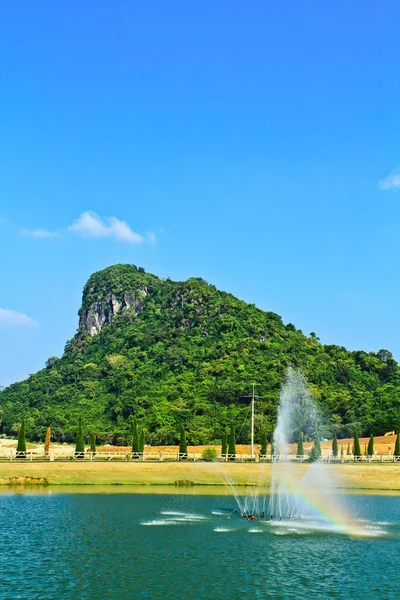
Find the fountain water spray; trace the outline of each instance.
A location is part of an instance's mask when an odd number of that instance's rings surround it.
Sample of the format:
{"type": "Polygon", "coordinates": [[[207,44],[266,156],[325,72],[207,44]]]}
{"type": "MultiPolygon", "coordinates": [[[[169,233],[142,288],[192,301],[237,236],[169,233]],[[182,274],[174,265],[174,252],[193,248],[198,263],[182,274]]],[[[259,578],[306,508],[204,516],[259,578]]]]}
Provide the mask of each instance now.
{"type": "Polygon", "coordinates": [[[307,437],[314,438],[315,434],[319,427],[319,413],[310,393],[303,372],[289,367],[287,371],[284,384],[281,390],[277,421],[273,439],[273,446],[274,462],[272,472],[271,492],[269,506],[269,514],[281,518],[286,517],[301,516],[301,509],[294,493],[295,484],[294,465],[290,462],[279,462],[279,457],[286,457],[288,453],[288,446],[290,442],[297,442],[301,432],[307,437]]]}
{"type": "Polygon", "coordinates": [[[318,432],[321,420],[319,411],[308,388],[304,374],[299,370],[288,368],[281,391],[277,422],[273,439],[273,452],[272,477],[269,498],[266,493],[266,483],[263,477],[265,465],[260,465],[260,476],[256,487],[251,489],[251,495],[247,489],[245,498],[240,497],[231,478],[224,472],[227,484],[237,502],[238,510],[242,515],[264,515],[273,524],[284,526],[288,522],[296,521],[296,527],[320,529],[355,535],[366,535],[365,531],[351,521],[342,506],[339,497],[334,495],[332,469],[327,465],[317,461],[309,465],[306,473],[287,458],[289,444],[298,441],[300,432],[304,433],[305,439],[314,439],[318,432]],[[305,520],[300,526],[299,520],[305,520]],[[265,511],[268,501],[268,512],[265,511]]]}

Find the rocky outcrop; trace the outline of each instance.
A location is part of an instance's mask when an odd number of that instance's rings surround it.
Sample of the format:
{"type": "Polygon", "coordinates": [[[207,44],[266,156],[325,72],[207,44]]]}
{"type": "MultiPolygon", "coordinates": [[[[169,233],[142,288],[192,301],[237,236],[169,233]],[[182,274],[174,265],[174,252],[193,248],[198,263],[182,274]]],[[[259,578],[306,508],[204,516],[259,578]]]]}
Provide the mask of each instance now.
{"type": "Polygon", "coordinates": [[[110,323],[116,316],[125,314],[136,315],[142,312],[144,300],[148,293],[147,286],[140,288],[130,292],[126,292],[118,296],[112,293],[107,294],[102,300],[94,302],[80,314],[79,330],[92,337],[100,333],[105,326],[110,323]]]}

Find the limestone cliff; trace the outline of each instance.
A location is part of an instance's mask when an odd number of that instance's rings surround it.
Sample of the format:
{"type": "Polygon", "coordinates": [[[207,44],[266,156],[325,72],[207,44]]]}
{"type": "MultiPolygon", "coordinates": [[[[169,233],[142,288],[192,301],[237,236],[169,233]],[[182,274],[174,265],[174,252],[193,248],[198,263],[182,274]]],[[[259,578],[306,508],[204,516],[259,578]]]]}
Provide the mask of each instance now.
{"type": "Polygon", "coordinates": [[[117,315],[130,315],[135,316],[143,311],[144,304],[153,280],[158,281],[156,277],[148,274],[132,265],[118,265],[110,269],[106,269],[91,276],[83,291],[82,306],[79,312],[79,328],[78,333],[88,335],[92,337],[100,333],[105,326],[111,323],[117,315]]]}
{"type": "Polygon", "coordinates": [[[118,298],[113,293],[108,293],[103,300],[94,302],[88,308],[81,312],[80,317],[79,329],[92,337],[100,333],[105,325],[109,324],[117,314],[128,314],[137,315],[143,311],[143,302],[148,293],[147,288],[144,287],[133,292],[128,292],[124,293],[122,298],[118,298]]]}

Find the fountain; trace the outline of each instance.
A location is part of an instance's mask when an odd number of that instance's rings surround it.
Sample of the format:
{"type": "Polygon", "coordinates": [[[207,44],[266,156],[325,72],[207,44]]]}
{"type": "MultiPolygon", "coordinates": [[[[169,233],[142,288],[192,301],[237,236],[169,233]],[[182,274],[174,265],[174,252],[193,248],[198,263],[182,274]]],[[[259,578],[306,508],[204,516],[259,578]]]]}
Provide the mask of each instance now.
{"type": "Polygon", "coordinates": [[[274,460],[272,471],[271,490],[268,511],[269,515],[280,520],[285,517],[289,519],[295,516],[304,517],[296,490],[301,486],[301,482],[296,481],[295,465],[289,462],[279,462],[279,456],[287,456],[289,439],[297,440],[301,431],[306,436],[313,438],[319,427],[319,413],[308,389],[304,375],[301,371],[289,367],[287,371],[284,384],[281,389],[278,416],[273,438],[274,460]]]}
{"type": "Polygon", "coordinates": [[[357,535],[367,534],[348,516],[341,499],[335,492],[336,483],[329,465],[318,461],[306,464],[306,472],[295,462],[279,459],[287,456],[289,442],[297,441],[299,433],[303,432],[306,438],[314,439],[319,429],[321,419],[319,411],[308,388],[304,375],[301,371],[289,367],[281,391],[277,422],[273,438],[273,457],[271,484],[268,495],[265,474],[266,464],[260,464],[260,472],[257,485],[247,488],[245,498],[239,495],[231,478],[224,472],[227,485],[236,500],[237,510],[243,518],[260,519],[274,526],[328,531],[357,535]]]}

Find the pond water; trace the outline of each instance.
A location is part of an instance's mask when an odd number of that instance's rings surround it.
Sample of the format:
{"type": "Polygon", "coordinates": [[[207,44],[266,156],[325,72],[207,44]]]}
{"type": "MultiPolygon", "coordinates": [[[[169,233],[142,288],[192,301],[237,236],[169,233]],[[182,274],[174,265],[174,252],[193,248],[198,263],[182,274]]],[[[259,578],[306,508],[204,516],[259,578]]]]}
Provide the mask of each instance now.
{"type": "Polygon", "coordinates": [[[306,519],[291,523],[246,522],[235,512],[235,501],[228,496],[185,494],[143,494],[53,493],[49,490],[45,493],[1,493],[0,498],[0,599],[115,599],[222,599],[361,598],[398,599],[400,563],[400,497],[353,495],[345,498],[349,514],[365,531],[365,537],[354,537],[336,533],[327,526],[317,527],[306,519]]]}

